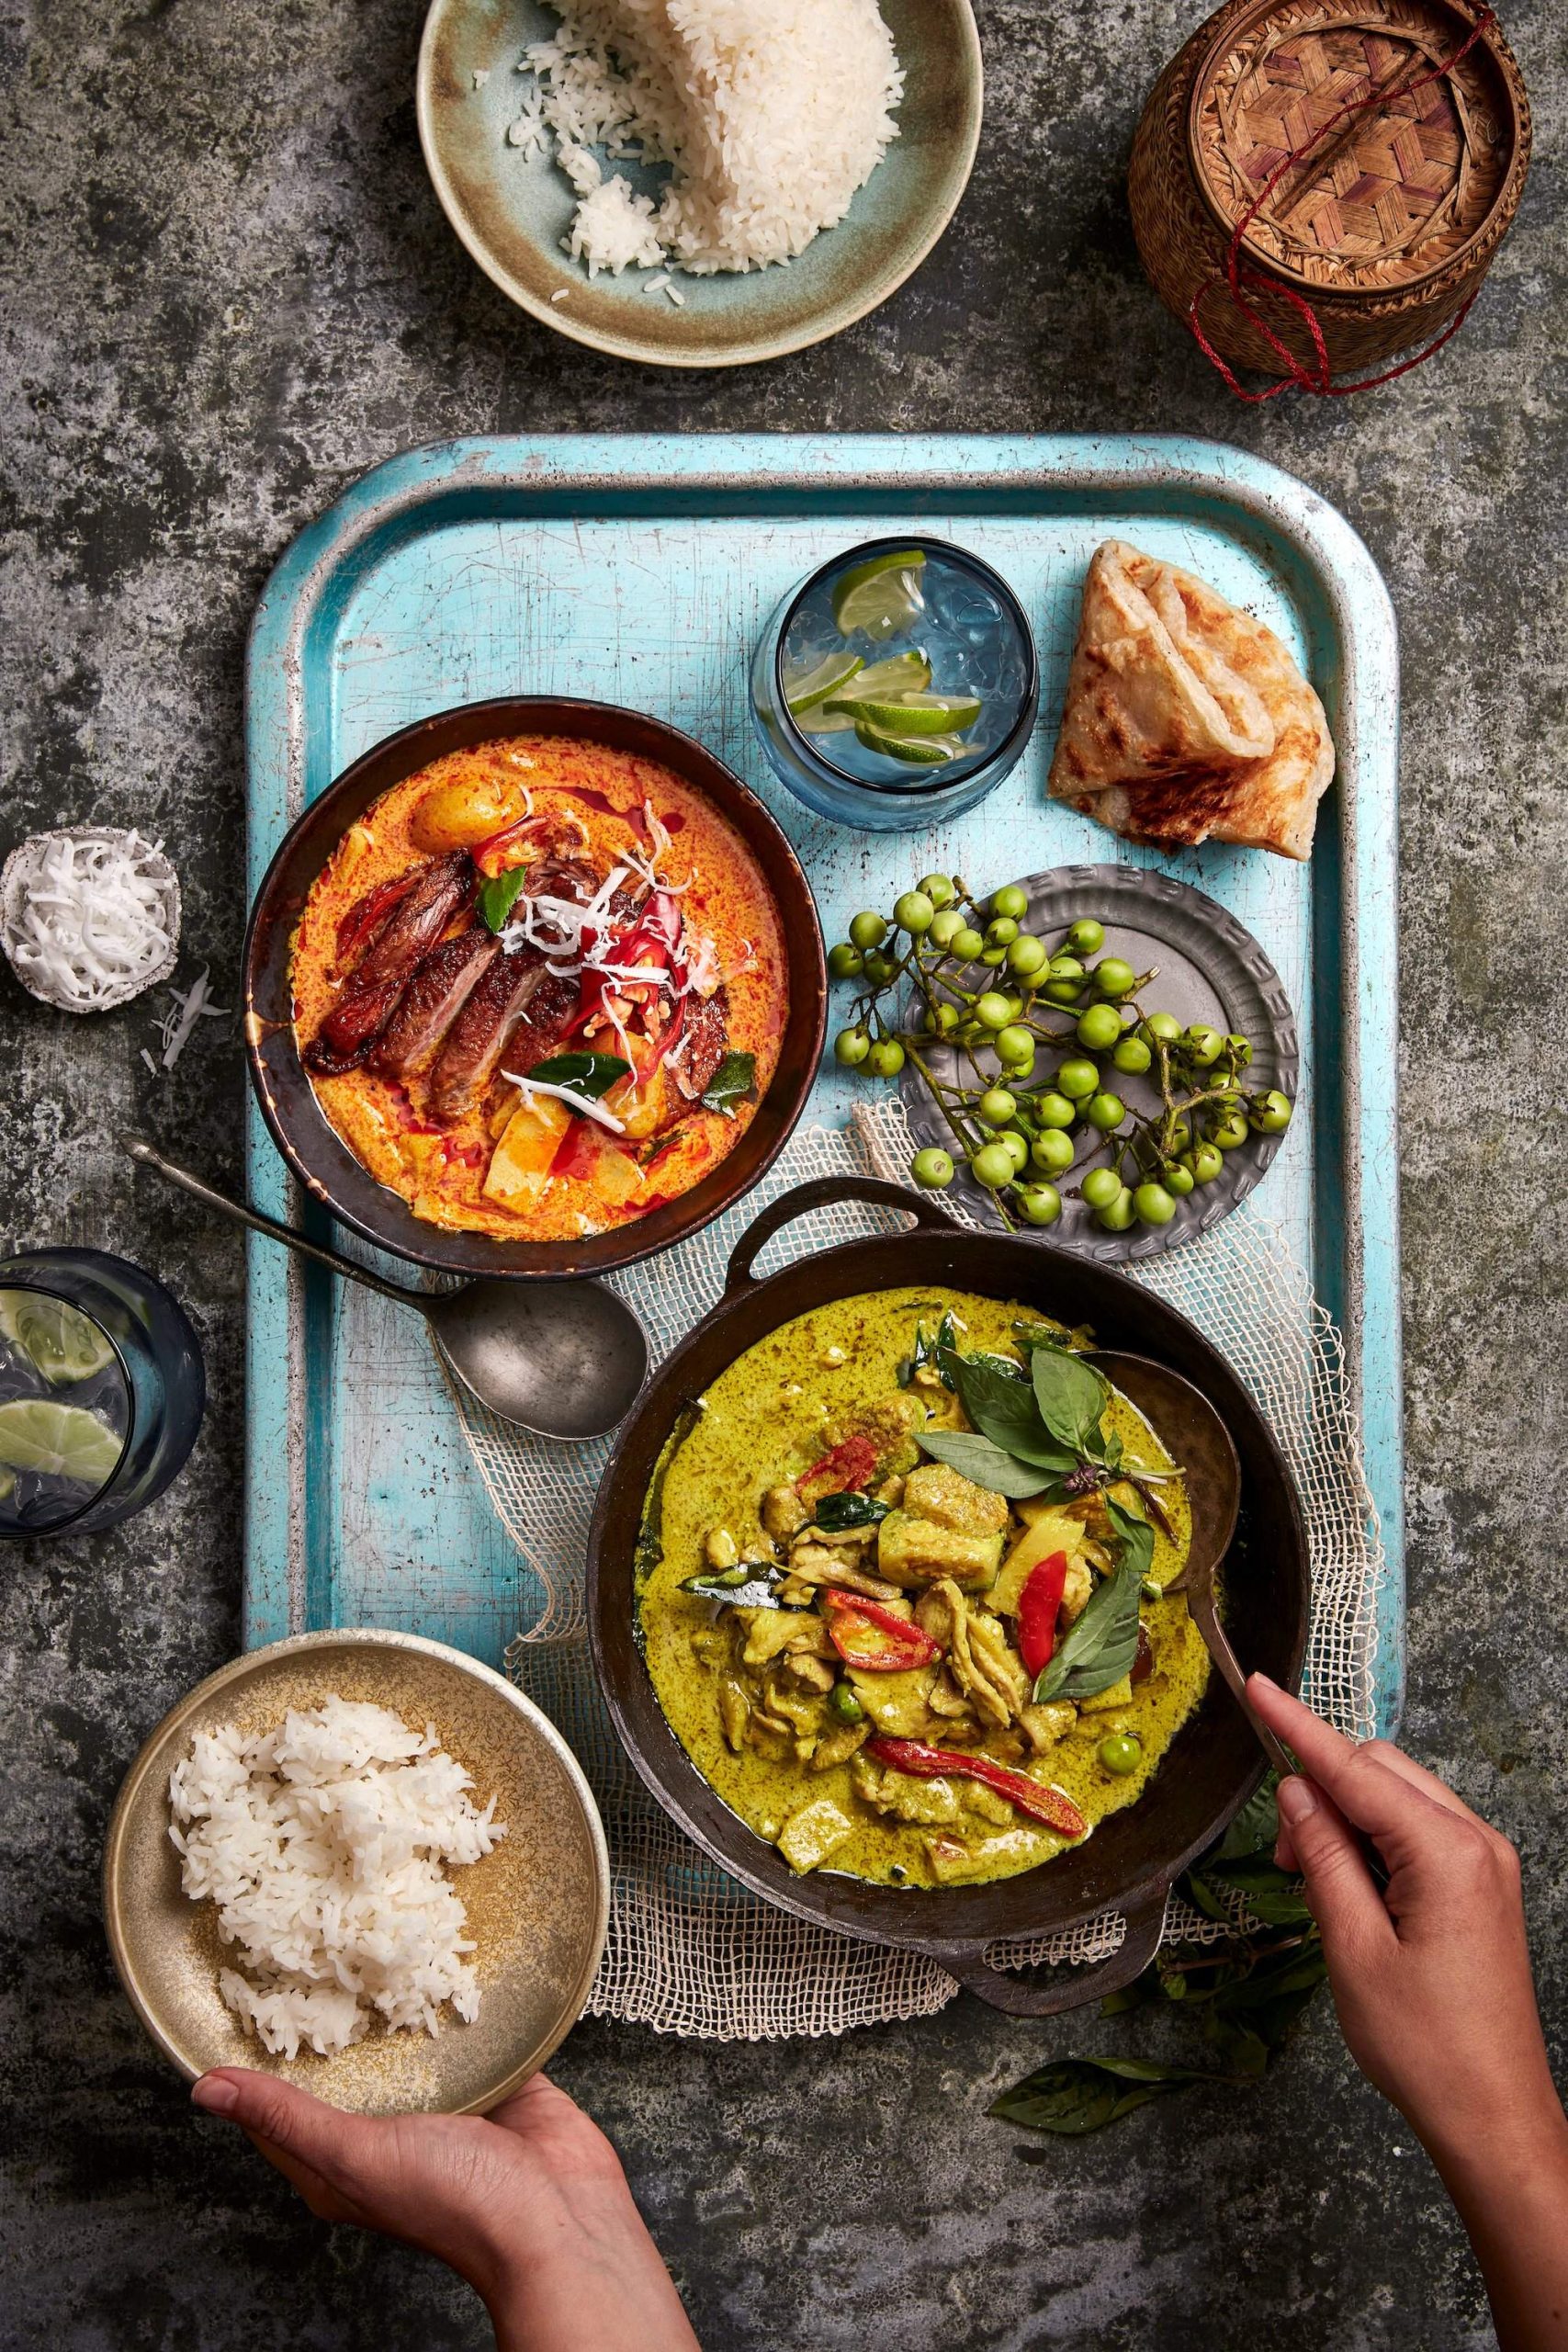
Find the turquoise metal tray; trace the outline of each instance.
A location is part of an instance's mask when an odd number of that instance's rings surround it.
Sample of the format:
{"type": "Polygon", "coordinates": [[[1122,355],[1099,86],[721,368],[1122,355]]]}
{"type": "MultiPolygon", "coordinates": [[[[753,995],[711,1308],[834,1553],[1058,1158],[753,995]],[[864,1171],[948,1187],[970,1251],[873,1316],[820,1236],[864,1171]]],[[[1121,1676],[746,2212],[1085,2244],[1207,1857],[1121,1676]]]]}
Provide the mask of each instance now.
{"type": "MultiPolygon", "coordinates": [[[[1159,867],[1216,896],[1262,941],[1299,1012],[1303,1069],[1300,1112],[1254,1205],[1282,1226],[1343,1332],[1389,1561],[1379,1654],[1379,1719],[1397,1722],[1403,1658],[1401,1386],[1395,1094],[1398,673],[1394,619],[1379,573],[1349,525],[1297,480],[1214,443],[1123,437],[636,437],[461,440],[408,453],[363,477],[295,541],[270,579],[254,624],[248,663],[249,879],[253,893],[290,820],[352,760],[383,736],[442,707],[513,692],[582,695],[649,709],[704,740],[761,792],[803,854],[829,935],[932,865],[963,871],[976,889],[1057,865],[1121,858],[1159,867]],[[780,594],[840,545],[916,526],[971,546],[1004,571],[1031,612],[1043,660],[1042,721],[1021,765],[978,809],[940,832],[861,836],[808,815],[770,775],[750,729],[745,678],[755,634],[780,594]],[[1113,533],[1184,564],[1265,617],[1304,658],[1329,709],[1340,761],[1310,866],[1216,846],[1168,858],[1129,848],[1044,797],[1044,782],[1088,553],[1113,533]]],[[[244,1627],[247,1645],[331,1624],[397,1626],[450,1641],[493,1664],[532,1604],[532,1577],[488,1503],[417,1319],[251,1239],[244,1627]]],[[[253,1104],[248,1139],[251,1195],[273,1214],[304,1215],[253,1104]]],[[[857,1090],[829,1064],[818,1079],[811,1114],[840,1122],[857,1090]]]]}

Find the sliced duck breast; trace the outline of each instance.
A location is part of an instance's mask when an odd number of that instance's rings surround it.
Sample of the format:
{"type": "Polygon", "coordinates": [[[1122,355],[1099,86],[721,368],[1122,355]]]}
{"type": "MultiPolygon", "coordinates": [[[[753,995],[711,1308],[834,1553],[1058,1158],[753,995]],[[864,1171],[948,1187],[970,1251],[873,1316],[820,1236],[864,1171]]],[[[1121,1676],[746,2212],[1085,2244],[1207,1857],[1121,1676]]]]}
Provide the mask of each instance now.
{"type": "Polygon", "coordinates": [[[502,951],[499,938],[480,924],[436,945],[417,967],[370,1057],[370,1067],[384,1075],[402,1080],[424,1067],[434,1056],[476,988],[502,951]]]}

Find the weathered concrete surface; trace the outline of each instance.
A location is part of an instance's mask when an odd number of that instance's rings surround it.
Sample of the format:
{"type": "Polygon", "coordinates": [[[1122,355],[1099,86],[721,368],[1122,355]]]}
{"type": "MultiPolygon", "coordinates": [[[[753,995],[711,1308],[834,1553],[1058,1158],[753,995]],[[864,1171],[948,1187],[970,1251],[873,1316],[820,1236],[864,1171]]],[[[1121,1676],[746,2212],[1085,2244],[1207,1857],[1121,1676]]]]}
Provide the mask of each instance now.
{"type": "MultiPolygon", "coordinates": [[[[186,877],[186,941],[231,1003],[241,912],[240,668],[246,616],[275,555],[353,474],[407,444],[474,429],[1184,429],[1236,440],[1293,469],[1353,517],[1387,573],[1405,635],[1404,1118],[1412,1585],[1410,1741],[1523,1845],[1548,2020],[1560,2051],[1568,1984],[1560,1464],[1568,1452],[1560,1170],[1568,966],[1562,368],[1568,305],[1561,163],[1568,50],[1559,0],[1513,0],[1505,11],[1538,107],[1539,156],[1522,219],[1464,335],[1424,373],[1363,402],[1241,409],[1214,383],[1139,277],[1119,182],[1140,93],[1202,13],[1201,0],[979,0],[989,75],[986,154],[953,232],[902,296],[834,345],[757,373],[695,380],[601,364],[515,315],[463,256],[425,184],[412,126],[417,0],[13,0],[0,14],[6,538],[0,588],[0,848],[36,823],[94,811],[165,836],[186,877]]],[[[1037,2059],[1111,2030],[1010,2025],[965,1998],[938,2021],[817,2047],[717,2051],[595,2026],[575,2035],[556,2071],[611,2129],[713,2352],[947,2352],[950,2346],[1453,2352],[1491,2340],[1474,2270],[1427,2165],[1346,2059],[1325,2008],[1264,2092],[1178,2101],[1031,2169],[983,2109],[991,2092],[1037,2059]]],[[[237,1643],[242,1261],[230,1235],[131,1187],[105,1138],[145,1101],[142,1012],[69,1029],[26,1002],[0,982],[0,1227],[18,1239],[104,1238],[164,1272],[197,1313],[209,1348],[213,1408],[191,1470],[161,1508],[112,1540],[6,1555],[3,1579],[5,2217],[0,2222],[0,2343],[189,2352],[309,2352],[480,2345],[483,2314],[434,2265],[314,2224],[236,2138],[193,2117],[119,1999],[98,1927],[96,1871],[108,1800],[144,1730],[237,1643]]],[[[220,1173],[237,1173],[242,1084],[233,1031],[205,1024],[155,1106],[159,1128],[220,1173]]]]}

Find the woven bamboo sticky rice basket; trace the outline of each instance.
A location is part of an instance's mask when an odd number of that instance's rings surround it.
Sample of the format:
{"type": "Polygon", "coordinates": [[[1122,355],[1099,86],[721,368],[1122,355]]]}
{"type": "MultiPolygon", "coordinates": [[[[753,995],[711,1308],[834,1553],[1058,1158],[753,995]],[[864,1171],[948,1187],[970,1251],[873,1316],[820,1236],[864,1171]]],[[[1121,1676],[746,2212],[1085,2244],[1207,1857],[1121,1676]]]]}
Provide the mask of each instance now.
{"type": "MultiPolygon", "coordinates": [[[[1288,155],[1304,151],[1344,106],[1380,91],[1382,102],[1346,118],[1286,172],[1242,238],[1241,265],[1310,302],[1323,331],[1333,373],[1359,370],[1428,340],[1474,295],[1518,209],[1530,153],[1530,114],[1520,69],[1495,23],[1487,26],[1453,73],[1410,91],[1405,86],[1457,53],[1483,15],[1480,0],[1228,0],[1190,40],[1156,83],[1135,136],[1129,178],[1133,222],[1144,265],[1160,297],[1184,322],[1201,288],[1202,331],[1231,365],[1280,372],[1280,357],[1221,286],[1236,226],[1288,155]]],[[[1310,330],[1293,303],[1251,288],[1248,294],[1276,334],[1306,365],[1314,361],[1310,330]]]]}

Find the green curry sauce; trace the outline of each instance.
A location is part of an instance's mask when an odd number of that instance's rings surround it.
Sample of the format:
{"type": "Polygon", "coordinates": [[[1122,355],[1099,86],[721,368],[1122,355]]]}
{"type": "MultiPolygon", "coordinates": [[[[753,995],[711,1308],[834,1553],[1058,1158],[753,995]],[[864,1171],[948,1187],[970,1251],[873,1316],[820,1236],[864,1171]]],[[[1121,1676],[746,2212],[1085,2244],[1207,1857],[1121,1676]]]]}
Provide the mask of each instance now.
{"type": "MultiPolygon", "coordinates": [[[[714,1530],[727,1531],[743,1559],[775,1555],[760,1513],[765,1492],[808,1471],[858,1415],[906,1394],[938,1423],[966,1427],[955,1396],[929,1378],[908,1390],[899,1384],[919,1329],[953,1313],[963,1350],[1018,1356],[1012,1325],[1029,1310],[969,1294],[908,1287],[836,1301],[786,1324],[742,1355],[713,1383],[694,1420],[673,1436],[649,1497],[637,1600],[647,1665],[661,1707],[689,1757],[726,1804],[760,1836],[773,1842],[802,1809],[829,1798],[852,1822],[822,1866],[865,1880],[915,1886],[1008,1877],[1050,1860],[1070,1841],[965,1779],[898,1782],[915,1819],[873,1809],[849,1759],[820,1770],[796,1753],[767,1755],[728,1738],[720,1710],[717,1620],[740,1617],[680,1588],[705,1565],[705,1544],[714,1530]],[[940,1870],[931,1850],[935,1825],[951,1833],[940,1870]]],[[[1092,1827],[1109,1814],[1136,1802],[1207,1684],[1209,1657],[1182,1597],[1143,1601],[1153,1669],[1138,1686],[1083,1702],[1071,1724],[1045,1753],[1024,1759],[1034,1776],[1064,1791],[1092,1827]],[[1143,1749],[1136,1770],[1118,1777],[1099,1761],[1099,1744],[1114,1733],[1132,1733],[1143,1749]]],[[[1180,1483],[1158,1488],[1174,1539],[1157,1529],[1152,1581],[1167,1585],[1183,1563],[1191,1520],[1180,1483]]],[[[1129,1461],[1168,1470],[1171,1461],[1145,1419],[1114,1391],[1105,1424],[1121,1434],[1129,1461]]],[[[896,1732],[913,1676],[894,1672],[853,1678],[876,1727],[896,1732]]],[[[1015,1504],[1005,1539],[1010,1546],[1022,1531],[1015,1504]]],[[[835,1720],[825,1698],[816,1702],[824,1726],[835,1720]]],[[[813,1694],[804,1693],[801,1720],[808,1718],[813,1694]]]]}

